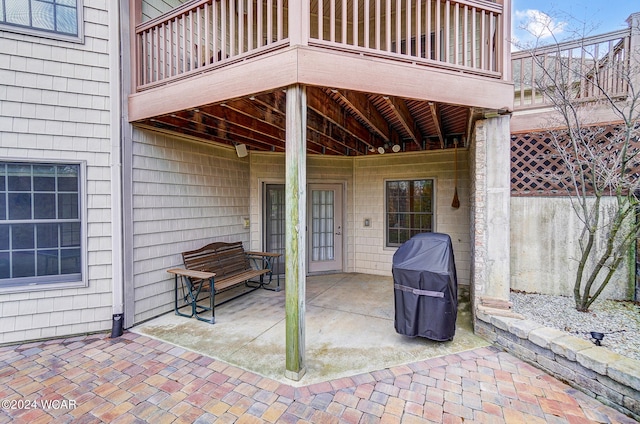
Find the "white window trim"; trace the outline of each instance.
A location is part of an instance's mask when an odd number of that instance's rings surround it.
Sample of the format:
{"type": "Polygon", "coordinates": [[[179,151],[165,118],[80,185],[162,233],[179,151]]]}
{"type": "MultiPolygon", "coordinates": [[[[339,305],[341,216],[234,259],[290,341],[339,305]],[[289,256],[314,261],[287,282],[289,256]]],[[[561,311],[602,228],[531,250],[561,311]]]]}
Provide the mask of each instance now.
{"type": "Polygon", "coordinates": [[[383,250],[393,251],[397,250],[400,246],[392,246],[388,245],[388,234],[387,209],[387,183],[393,181],[405,181],[428,180],[433,180],[433,213],[432,232],[437,232],[437,209],[438,211],[437,195],[438,179],[434,176],[399,176],[397,177],[383,179],[383,226],[384,230],[383,241],[384,241],[383,250]]]}
{"type": "Polygon", "coordinates": [[[84,25],[83,0],[77,0],[77,22],[78,34],[75,36],[30,27],[18,26],[3,22],[0,22],[0,30],[20,34],[28,35],[36,37],[70,42],[84,44],[84,25]]]}
{"type": "MultiPolygon", "coordinates": [[[[33,164],[53,164],[57,165],[66,164],[79,165],[80,169],[80,194],[79,199],[80,203],[81,235],[80,241],[81,257],[81,281],[69,281],[53,283],[32,283],[14,286],[0,287],[0,294],[18,293],[56,290],[88,287],[88,265],[87,261],[88,257],[88,235],[87,231],[88,227],[87,219],[88,215],[87,204],[87,165],[86,161],[51,159],[36,160],[27,158],[6,157],[2,159],[2,163],[15,162],[19,162],[33,164]]],[[[63,279],[64,276],[57,276],[63,279]]]]}

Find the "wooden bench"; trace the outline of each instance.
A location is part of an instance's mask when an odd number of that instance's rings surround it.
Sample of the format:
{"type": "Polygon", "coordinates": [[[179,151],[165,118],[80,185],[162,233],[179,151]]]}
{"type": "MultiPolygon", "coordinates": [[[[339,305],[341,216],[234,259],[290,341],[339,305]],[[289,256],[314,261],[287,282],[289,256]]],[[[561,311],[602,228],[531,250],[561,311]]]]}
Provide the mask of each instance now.
{"type": "Polygon", "coordinates": [[[273,260],[282,255],[275,253],[245,251],[241,242],[226,243],[222,242],[215,242],[198,249],[182,253],[184,268],[173,268],[166,271],[174,275],[175,287],[174,308],[177,315],[188,317],[195,317],[199,320],[215,324],[215,295],[224,291],[243,285],[251,289],[218,303],[221,304],[258,289],[263,288],[276,291],[280,291],[280,279],[278,274],[276,288],[270,287],[273,279],[273,260]],[[191,305],[191,313],[187,314],[180,312],[178,288],[182,288],[184,301],[191,305]],[[209,306],[197,305],[204,298],[209,295],[209,306]],[[209,311],[212,313],[210,318],[198,315],[209,311]],[[265,275],[268,275],[268,281],[265,281],[265,275]],[[182,285],[177,281],[182,280],[182,285]]]}

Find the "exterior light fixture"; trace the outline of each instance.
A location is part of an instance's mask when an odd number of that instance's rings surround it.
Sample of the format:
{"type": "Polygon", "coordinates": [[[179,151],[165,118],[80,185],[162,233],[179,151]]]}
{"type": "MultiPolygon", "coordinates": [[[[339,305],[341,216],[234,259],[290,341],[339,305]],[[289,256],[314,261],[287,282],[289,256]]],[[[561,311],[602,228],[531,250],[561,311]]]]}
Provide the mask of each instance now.
{"type": "Polygon", "coordinates": [[[601,341],[602,341],[604,337],[604,333],[596,332],[591,331],[590,334],[592,338],[595,345],[600,346],[601,346],[601,341]]]}
{"type": "Polygon", "coordinates": [[[394,144],[392,147],[392,151],[395,153],[399,152],[401,150],[401,146],[398,144],[394,144]]]}
{"type": "Polygon", "coordinates": [[[240,158],[246,157],[248,154],[247,149],[245,144],[236,144],[235,147],[237,155],[240,158]]]}

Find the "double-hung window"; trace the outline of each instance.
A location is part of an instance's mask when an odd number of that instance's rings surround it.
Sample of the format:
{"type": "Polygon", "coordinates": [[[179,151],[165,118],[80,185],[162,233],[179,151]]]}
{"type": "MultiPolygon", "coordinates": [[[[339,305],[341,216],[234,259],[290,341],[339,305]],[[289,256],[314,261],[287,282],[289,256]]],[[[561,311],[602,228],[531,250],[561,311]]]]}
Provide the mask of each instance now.
{"type": "Polygon", "coordinates": [[[82,283],[83,241],[81,191],[81,164],[6,162],[0,162],[0,288],[49,285],[63,283],[82,283]]]}
{"type": "Polygon", "coordinates": [[[385,191],[386,197],[386,247],[392,247],[399,246],[413,236],[423,232],[432,232],[434,228],[434,179],[421,179],[419,180],[408,180],[386,181],[385,191]]]}
{"type": "Polygon", "coordinates": [[[82,7],[82,0],[0,0],[0,26],[7,30],[40,35],[48,35],[52,38],[57,38],[80,42],[81,37],[82,7]]]}

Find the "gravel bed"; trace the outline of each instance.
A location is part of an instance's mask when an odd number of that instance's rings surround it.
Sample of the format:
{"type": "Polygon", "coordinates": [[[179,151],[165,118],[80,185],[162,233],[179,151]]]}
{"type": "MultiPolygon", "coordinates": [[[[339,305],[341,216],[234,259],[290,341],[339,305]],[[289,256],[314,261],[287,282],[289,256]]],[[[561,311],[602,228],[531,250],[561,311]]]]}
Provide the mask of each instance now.
{"type": "Polygon", "coordinates": [[[511,297],[514,312],[520,313],[528,319],[548,327],[558,329],[587,340],[591,340],[590,331],[600,332],[606,334],[601,345],[624,356],[640,360],[640,305],[632,302],[597,299],[588,312],[580,312],[575,309],[575,304],[572,297],[557,296],[516,292],[512,292],[511,297]]]}

